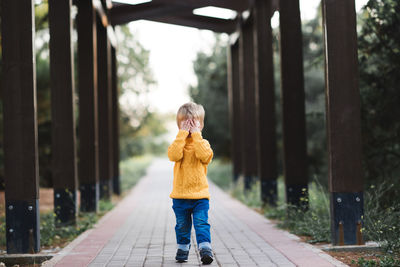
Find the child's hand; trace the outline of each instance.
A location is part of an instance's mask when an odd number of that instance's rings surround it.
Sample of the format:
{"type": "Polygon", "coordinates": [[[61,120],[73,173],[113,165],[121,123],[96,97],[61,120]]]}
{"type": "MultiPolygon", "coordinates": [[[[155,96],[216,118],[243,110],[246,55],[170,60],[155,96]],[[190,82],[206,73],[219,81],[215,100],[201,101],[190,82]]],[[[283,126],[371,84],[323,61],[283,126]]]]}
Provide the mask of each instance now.
{"type": "Polygon", "coordinates": [[[191,127],[190,131],[193,132],[198,132],[202,131],[200,129],[200,122],[197,120],[192,120],[194,119],[190,120],[191,127]]]}
{"type": "Polygon", "coordinates": [[[181,125],[180,129],[183,130],[190,132],[191,128],[191,125],[189,120],[184,120],[183,122],[182,120],[180,127],[181,125]]]}

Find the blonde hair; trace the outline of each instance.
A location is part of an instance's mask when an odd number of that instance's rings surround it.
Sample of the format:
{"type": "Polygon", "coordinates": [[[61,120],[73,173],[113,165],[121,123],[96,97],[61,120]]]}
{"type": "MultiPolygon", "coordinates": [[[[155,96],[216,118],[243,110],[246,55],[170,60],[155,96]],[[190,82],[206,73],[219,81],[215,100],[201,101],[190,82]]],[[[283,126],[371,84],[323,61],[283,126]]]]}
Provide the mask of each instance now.
{"type": "Polygon", "coordinates": [[[203,106],[199,104],[197,104],[193,102],[188,102],[181,106],[178,110],[176,118],[177,122],[178,128],[180,128],[180,123],[184,120],[191,119],[195,119],[199,120],[202,129],[204,126],[204,122],[205,112],[203,106]]]}

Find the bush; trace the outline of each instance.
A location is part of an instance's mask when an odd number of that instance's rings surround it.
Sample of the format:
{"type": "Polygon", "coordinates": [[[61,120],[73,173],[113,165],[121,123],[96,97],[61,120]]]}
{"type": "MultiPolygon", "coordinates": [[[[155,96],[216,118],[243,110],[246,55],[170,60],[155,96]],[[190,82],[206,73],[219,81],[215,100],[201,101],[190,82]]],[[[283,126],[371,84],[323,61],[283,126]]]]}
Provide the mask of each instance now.
{"type": "Polygon", "coordinates": [[[126,160],[122,161],[120,165],[121,173],[121,191],[123,192],[127,191],[133,187],[137,183],[140,178],[144,176],[149,165],[151,164],[152,158],[149,154],[144,156],[140,156],[132,157],[126,160]]]}
{"type": "Polygon", "coordinates": [[[381,200],[387,193],[391,191],[394,185],[386,183],[383,183],[377,186],[372,185],[365,193],[365,213],[363,233],[366,240],[371,240],[380,242],[385,251],[391,253],[393,252],[400,253],[400,203],[395,201],[394,201],[389,205],[382,204],[381,200]]]}

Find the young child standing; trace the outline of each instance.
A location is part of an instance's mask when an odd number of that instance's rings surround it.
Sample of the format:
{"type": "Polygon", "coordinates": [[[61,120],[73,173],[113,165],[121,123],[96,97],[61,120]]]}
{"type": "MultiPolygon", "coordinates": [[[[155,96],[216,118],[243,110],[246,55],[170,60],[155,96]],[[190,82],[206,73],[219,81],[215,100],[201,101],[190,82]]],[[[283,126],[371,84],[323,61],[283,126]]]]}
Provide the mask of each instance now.
{"type": "Polygon", "coordinates": [[[206,177],[207,171],[207,166],[211,161],[213,156],[213,152],[208,141],[202,138],[201,131],[204,126],[204,120],[205,112],[203,106],[190,102],[180,106],[177,115],[177,121],[179,132],[176,138],[168,149],[168,156],[170,160],[175,162],[174,169],[173,189],[170,195],[173,201],[173,208],[176,218],[176,224],[175,228],[178,247],[176,258],[177,262],[183,262],[187,261],[190,247],[190,242],[192,223],[192,215],[196,236],[197,242],[203,264],[210,264],[213,260],[213,256],[211,247],[210,226],[208,222],[209,198],[210,198],[208,182],[206,177]]]}

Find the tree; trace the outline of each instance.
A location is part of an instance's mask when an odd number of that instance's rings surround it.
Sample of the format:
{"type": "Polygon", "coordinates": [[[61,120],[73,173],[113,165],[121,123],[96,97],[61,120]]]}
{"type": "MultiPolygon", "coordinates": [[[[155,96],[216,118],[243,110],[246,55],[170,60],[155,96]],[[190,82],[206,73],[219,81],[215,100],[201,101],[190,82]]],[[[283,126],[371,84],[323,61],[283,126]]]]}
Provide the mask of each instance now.
{"type": "Polygon", "coordinates": [[[227,82],[227,65],[226,44],[220,38],[216,37],[216,42],[210,55],[204,52],[198,52],[194,65],[194,70],[198,81],[197,86],[190,86],[189,91],[190,95],[194,102],[198,103],[203,105],[206,114],[205,118],[203,134],[206,139],[208,139],[213,149],[215,156],[220,157],[229,157],[230,151],[230,131],[228,121],[229,116],[228,111],[227,82]]]}
{"type": "Polygon", "coordinates": [[[360,19],[362,23],[358,41],[361,103],[363,154],[365,173],[368,183],[378,183],[382,181],[389,181],[396,184],[395,189],[400,193],[400,119],[400,33],[399,29],[400,21],[400,2],[396,0],[370,0],[364,8],[360,19]]]}
{"type": "Polygon", "coordinates": [[[167,144],[157,138],[165,133],[166,129],[164,125],[164,117],[156,113],[149,111],[150,100],[148,98],[148,93],[156,85],[149,63],[149,58],[150,52],[143,47],[131,31],[128,26],[120,26],[115,28],[118,39],[117,55],[118,63],[118,74],[120,93],[120,108],[120,158],[122,160],[135,155],[140,155],[146,153],[159,153],[167,148],[167,144]]]}

